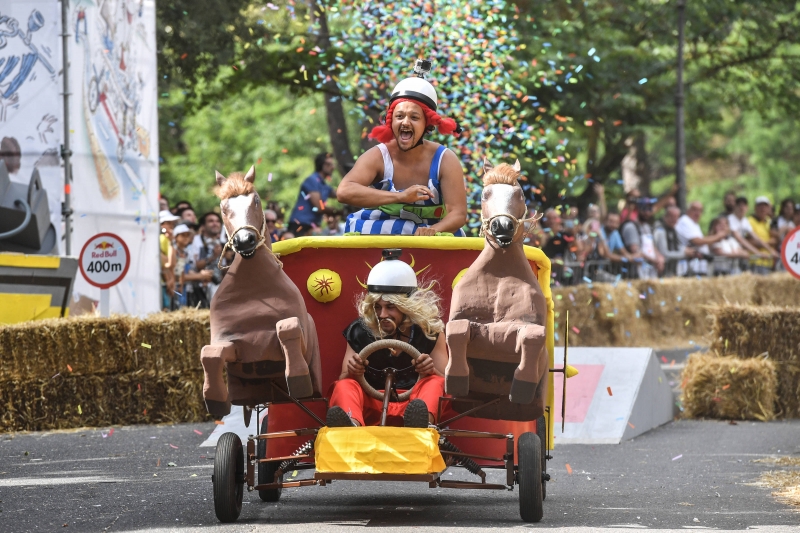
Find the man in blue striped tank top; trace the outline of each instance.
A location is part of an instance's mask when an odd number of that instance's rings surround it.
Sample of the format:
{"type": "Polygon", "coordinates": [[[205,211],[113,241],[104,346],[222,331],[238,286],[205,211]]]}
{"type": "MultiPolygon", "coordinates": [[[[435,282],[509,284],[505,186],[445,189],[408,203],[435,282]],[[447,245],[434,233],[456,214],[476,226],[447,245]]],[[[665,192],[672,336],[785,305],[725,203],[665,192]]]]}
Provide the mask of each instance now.
{"type": "Polygon", "coordinates": [[[431,236],[441,234],[465,235],[462,227],[466,222],[466,192],[463,171],[459,159],[452,151],[437,143],[423,139],[436,126],[441,134],[460,134],[460,129],[454,120],[442,117],[436,113],[438,101],[435,88],[422,77],[426,70],[415,68],[418,75],[401,81],[393,90],[385,122],[372,130],[370,137],[382,143],[361,155],[350,172],[344,177],[337,191],[339,202],[362,208],[348,216],[345,229],[347,233],[431,236]]]}

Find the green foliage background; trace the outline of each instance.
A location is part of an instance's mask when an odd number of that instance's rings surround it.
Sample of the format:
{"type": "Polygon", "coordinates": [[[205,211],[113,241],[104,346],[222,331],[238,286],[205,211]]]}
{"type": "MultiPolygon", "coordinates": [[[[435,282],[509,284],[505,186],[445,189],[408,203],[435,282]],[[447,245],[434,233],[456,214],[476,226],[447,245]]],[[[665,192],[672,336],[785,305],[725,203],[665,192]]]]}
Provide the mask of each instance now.
{"type": "Polygon", "coordinates": [[[227,175],[235,171],[245,172],[252,164],[257,164],[257,189],[263,201],[276,200],[290,209],[296,197],[300,181],[313,172],[313,157],[321,152],[330,150],[322,94],[294,95],[287,88],[263,86],[247,88],[234,96],[201,108],[183,120],[183,141],[186,146],[185,152],[171,157],[161,165],[162,190],[173,204],[182,199],[188,199],[200,213],[211,210],[219,203],[212,193],[215,183],[215,169],[227,175]]]}
{"type": "MultiPolygon", "coordinates": [[[[300,180],[312,171],[312,156],[331,147],[325,105],[342,98],[347,115],[348,143],[355,157],[369,145],[362,138],[382,109],[366,109],[363,96],[377,81],[348,73],[348,65],[364,62],[356,71],[381,70],[366,63],[384,61],[379,48],[364,58],[362,42],[338,37],[363,21],[353,15],[353,1],[161,0],[157,3],[160,89],[160,142],[162,190],[173,201],[189,199],[202,211],[215,206],[213,171],[244,171],[260,159],[258,184],[264,197],[292,206],[300,180]]],[[[528,94],[538,99],[537,112],[520,118],[520,132],[545,127],[548,142],[567,138],[566,164],[570,167],[566,185],[561,179],[544,180],[539,200],[546,206],[573,200],[582,205],[594,200],[591,182],[604,183],[611,205],[622,196],[620,165],[630,139],[641,139],[643,170],[652,195],[668,189],[674,180],[674,104],[677,13],[675,0],[491,0],[518,34],[520,43],[506,67],[528,94]]],[[[793,0],[691,0],[686,7],[686,118],[688,199],[703,201],[707,207],[704,222],[719,211],[722,193],[731,188],[751,198],[763,193],[778,201],[789,195],[800,201],[796,121],[800,100],[800,6],[793,0]]],[[[524,159],[522,165],[528,176],[548,175],[555,160],[524,159]]],[[[432,7],[470,5],[464,0],[428,2],[432,7]]],[[[377,9],[393,4],[363,0],[377,9]]],[[[396,58],[400,69],[413,58],[396,58]]]]}

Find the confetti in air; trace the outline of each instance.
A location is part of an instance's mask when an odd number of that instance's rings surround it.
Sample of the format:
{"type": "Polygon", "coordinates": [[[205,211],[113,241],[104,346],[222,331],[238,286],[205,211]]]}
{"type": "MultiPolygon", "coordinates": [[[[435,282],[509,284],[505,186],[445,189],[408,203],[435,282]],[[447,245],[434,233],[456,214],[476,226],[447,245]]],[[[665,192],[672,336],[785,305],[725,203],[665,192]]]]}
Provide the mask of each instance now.
{"type": "MultiPolygon", "coordinates": [[[[434,133],[430,138],[449,147],[461,158],[467,181],[469,211],[467,229],[470,234],[477,235],[480,224],[481,167],[484,156],[497,163],[519,159],[524,167],[521,184],[532,208],[540,209],[545,190],[555,182],[570,179],[567,189],[581,176],[575,176],[575,161],[567,151],[571,119],[541,105],[536,95],[528,93],[520,80],[531,79],[534,86],[563,91],[562,86],[575,82],[575,66],[563,60],[535,61],[520,40],[514,25],[532,23],[521,18],[515,6],[502,0],[491,0],[477,3],[460,0],[446,3],[418,0],[404,2],[354,2],[337,13],[356,21],[333,46],[353,49],[356,59],[339,64],[341,75],[336,80],[346,98],[358,104],[355,110],[362,120],[373,119],[386,110],[390,91],[399,80],[412,75],[413,62],[419,57],[433,60],[433,70],[427,78],[438,91],[440,115],[455,119],[465,131],[457,138],[440,138],[434,133]]],[[[546,54],[559,59],[563,54],[548,47],[546,54]]],[[[373,127],[374,123],[364,128],[363,136],[373,127]]]]}

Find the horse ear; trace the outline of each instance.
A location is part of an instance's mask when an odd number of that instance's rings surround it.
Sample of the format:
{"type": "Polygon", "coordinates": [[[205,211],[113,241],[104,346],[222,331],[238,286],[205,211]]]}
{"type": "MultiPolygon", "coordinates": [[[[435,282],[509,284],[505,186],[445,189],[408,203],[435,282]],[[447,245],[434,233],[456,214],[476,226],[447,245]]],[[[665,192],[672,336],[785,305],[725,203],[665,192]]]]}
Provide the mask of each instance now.
{"type": "Polygon", "coordinates": [[[244,180],[250,183],[253,183],[255,179],[255,166],[253,165],[247,173],[244,178],[244,180]]]}
{"type": "Polygon", "coordinates": [[[519,173],[521,171],[521,167],[520,163],[518,159],[516,159],[514,166],[513,164],[513,169],[517,172],[519,173]]]}
{"type": "Polygon", "coordinates": [[[225,182],[226,181],[226,177],[220,173],[221,172],[215,170],[216,181],[218,185],[218,186],[222,186],[225,182]]]}
{"type": "Polygon", "coordinates": [[[495,166],[487,159],[489,158],[484,157],[483,164],[483,169],[484,173],[486,173],[490,171],[495,166]]]}

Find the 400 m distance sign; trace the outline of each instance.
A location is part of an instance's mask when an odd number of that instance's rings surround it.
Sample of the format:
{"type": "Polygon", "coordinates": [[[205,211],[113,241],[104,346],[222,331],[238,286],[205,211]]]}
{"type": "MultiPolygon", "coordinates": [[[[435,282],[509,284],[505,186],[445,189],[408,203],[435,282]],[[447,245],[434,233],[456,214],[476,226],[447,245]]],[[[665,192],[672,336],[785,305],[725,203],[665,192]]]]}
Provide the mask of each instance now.
{"type": "Polygon", "coordinates": [[[800,226],[785,236],[782,246],[781,256],[783,264],[787,271],[791,273],[795,277],[800,279],[800,226]]]}
{"type": "Polygon", "coordinates": [[[130,254],[126,243],[117,235],[110,233],[101,233],[94,236],[87,241],[81,250],[79,264],[82,275],[90,284],[101,289],[107,289],[117,284],[125,277],[130,265],[130,254]]]}

